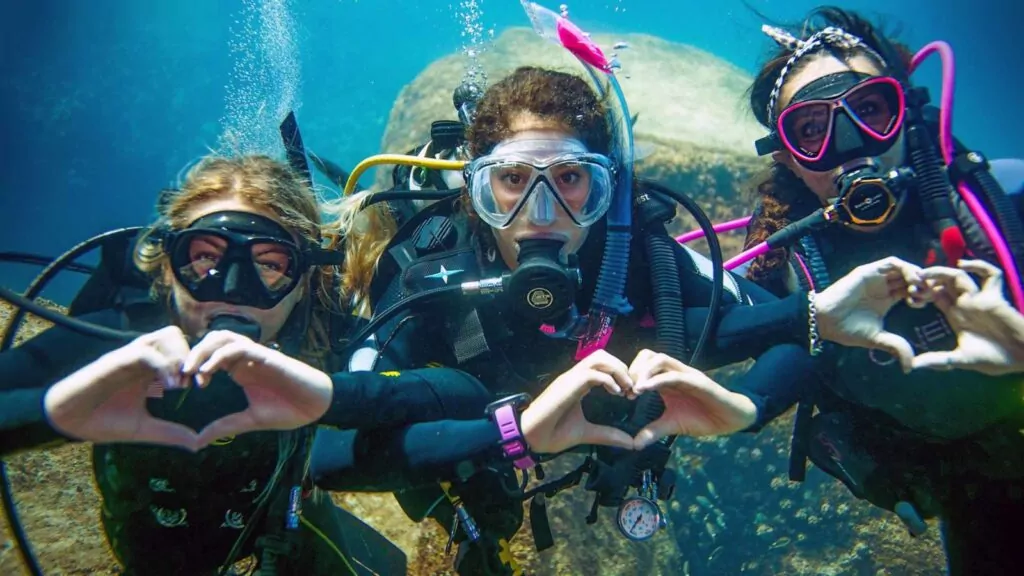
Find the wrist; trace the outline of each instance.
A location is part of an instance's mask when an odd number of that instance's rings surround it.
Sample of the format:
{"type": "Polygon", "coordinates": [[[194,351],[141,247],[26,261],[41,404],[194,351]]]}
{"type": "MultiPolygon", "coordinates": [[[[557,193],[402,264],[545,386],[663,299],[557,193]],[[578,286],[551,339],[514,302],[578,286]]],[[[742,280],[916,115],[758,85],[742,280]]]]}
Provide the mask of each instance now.
{"type": "Polygon", "coordinates": [[[536,465],[525,436],[521,419],[521,409],[531,398],[526,394],[518,394],[507,398],[504,398],[492,403],[485,408],[485,412],[498,429],[500,437],[499,445],[506,460],[510,461],[519,469],[528,469],[536,465]]]}

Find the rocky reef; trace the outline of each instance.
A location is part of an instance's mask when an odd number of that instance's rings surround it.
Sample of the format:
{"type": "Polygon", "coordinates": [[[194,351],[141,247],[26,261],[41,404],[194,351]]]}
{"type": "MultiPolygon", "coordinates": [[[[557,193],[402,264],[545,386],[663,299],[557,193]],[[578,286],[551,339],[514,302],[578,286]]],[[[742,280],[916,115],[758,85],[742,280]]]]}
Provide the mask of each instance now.
{"type": "MultiPolygon", "coordinates": [[[[529,574],[666,574],[700,576],[713,574],[792,575],[920,575],[941,573],[943,564],[935,525],[921,538],[911,538],[895,516],[852,498],[842,484],[811,467],[804,483],[791,483],[786,476],[791,417],[783,417],[757,435],[677,440],[674,461],[679,476],[673,501],[661,504],[669,518],[668,528],[646,543],[630,543],[618,534],[611,509],[603,509],[596,525],[585,524],[592,495],[577,487],[548,500],[549,517],[557,545],[541,554],[534,552],[528,521],[512,543],[513,553],[529,574]]],[[[744,109],[744,91],[752,79],[743,71],[701,50],[644,35],[593,35],[606,49],[619,41],[631,46],[619,52],[623,87],[633,113],[638,113],[639,174],[691,195],[716,222],[748,214],[752,202],[743,194],[748,182],[767,166],[752,154],[752,141],[763,132],[744,109]]],[[[12,457],[7,461],[21,518],[46,574],[117,574],[117,568],[99,527],[99,500],[93,484],[88,446],[79,444],[12,457]]],[[[463,60],[454,55],[433,63],[403,90],[393,107],[381,150],[402,153],[427,139],[431,120],[455,118],[450,95],[463,76],[463,60]]],[[[443,555],[447,535],[430,522],[412,524],[389,494],[335,494],[334,499],[398,544],[408,555],[411,575],[451,574],[451,558],[443,555]]],[[[533,63],[579,73],[582,69],[572,58],[526,29],[511,29],[502,34],[481,57],[481,64],[495,80],[517,66],[533,63]]],[[[6,528],[0,558],[0,574],[19,574],[20,562],[6,528]]],[[[722,243],[727,256],[740,250],[741,235],[730,235],[722,243]]],[[[745,369],[736,365],[713,374],[727,383],[745,369]]],[[[48,327],[32,318],[21,335],[23,339],[48,327]]],[[[572,462],[556,462],[548,471],[549,479],[572,468],[572,462]]],[[[5,328],[12,309],[0,301],[0,329],[5,328]]],[[[693,227],[692,220],[681,218],[672,225],[677,233],[693,227]]],[[[386,169],[377,174],[377,184],[384,184],[386,169]]]]}

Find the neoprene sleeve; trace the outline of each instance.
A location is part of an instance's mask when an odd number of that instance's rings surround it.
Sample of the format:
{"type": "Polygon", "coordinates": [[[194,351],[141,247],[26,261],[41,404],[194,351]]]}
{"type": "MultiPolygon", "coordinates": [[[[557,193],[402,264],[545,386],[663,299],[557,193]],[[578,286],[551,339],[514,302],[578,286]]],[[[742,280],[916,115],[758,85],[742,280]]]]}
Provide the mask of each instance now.
{"type": "Polygon", "coordinates": [[[13,453],[38,447],[45,444],[66,439],[49,425],[44,413],[43,400],[46,390],[42,387],[32,389],[19,389],[0,392],[0,457],[5,457],[13,453]]]}

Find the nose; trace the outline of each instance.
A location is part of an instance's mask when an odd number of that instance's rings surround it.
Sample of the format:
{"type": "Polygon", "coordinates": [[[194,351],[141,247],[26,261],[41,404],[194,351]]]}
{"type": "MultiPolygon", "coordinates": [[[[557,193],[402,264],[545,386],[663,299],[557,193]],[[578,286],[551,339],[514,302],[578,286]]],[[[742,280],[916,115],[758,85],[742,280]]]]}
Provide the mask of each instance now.
{"type": "Polygon", "coordinates": [[[224,277],[223,284],[223,293],[225,302],[232,303],[244,303],[243,283],[241,281],[241,271],[238,263],[231,263],[224,277]]]}
{"type": "Polygon", "coordinates": [[[833,140],[836,152],[840,154],[859,149],[865,145],[861,131],[847,114],[845,110],[837,112],[835,122],[833,140]]]}
{"type": "Polygon", "coordinates": [[[530,197],[526,208],[528,221],[532,224],[539,226],[552,226],[556,221],[556,202],[552,192],[546,183],[540,182],[530,197]]]}

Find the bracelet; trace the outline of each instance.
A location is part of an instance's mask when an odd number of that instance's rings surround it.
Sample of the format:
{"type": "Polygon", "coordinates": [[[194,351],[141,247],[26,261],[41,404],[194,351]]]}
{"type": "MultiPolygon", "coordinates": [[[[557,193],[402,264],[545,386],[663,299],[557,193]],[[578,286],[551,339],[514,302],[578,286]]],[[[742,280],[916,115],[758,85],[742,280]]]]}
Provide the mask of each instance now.
{"type": "Polygon", "coordinates": [[[813,290],[808,292],[808,333],[809,353],[812,357],[817,356],[823,351],[823,346],[818,329],[816,314],[817,312],[815,302],[816,293],[813,290]]]}

